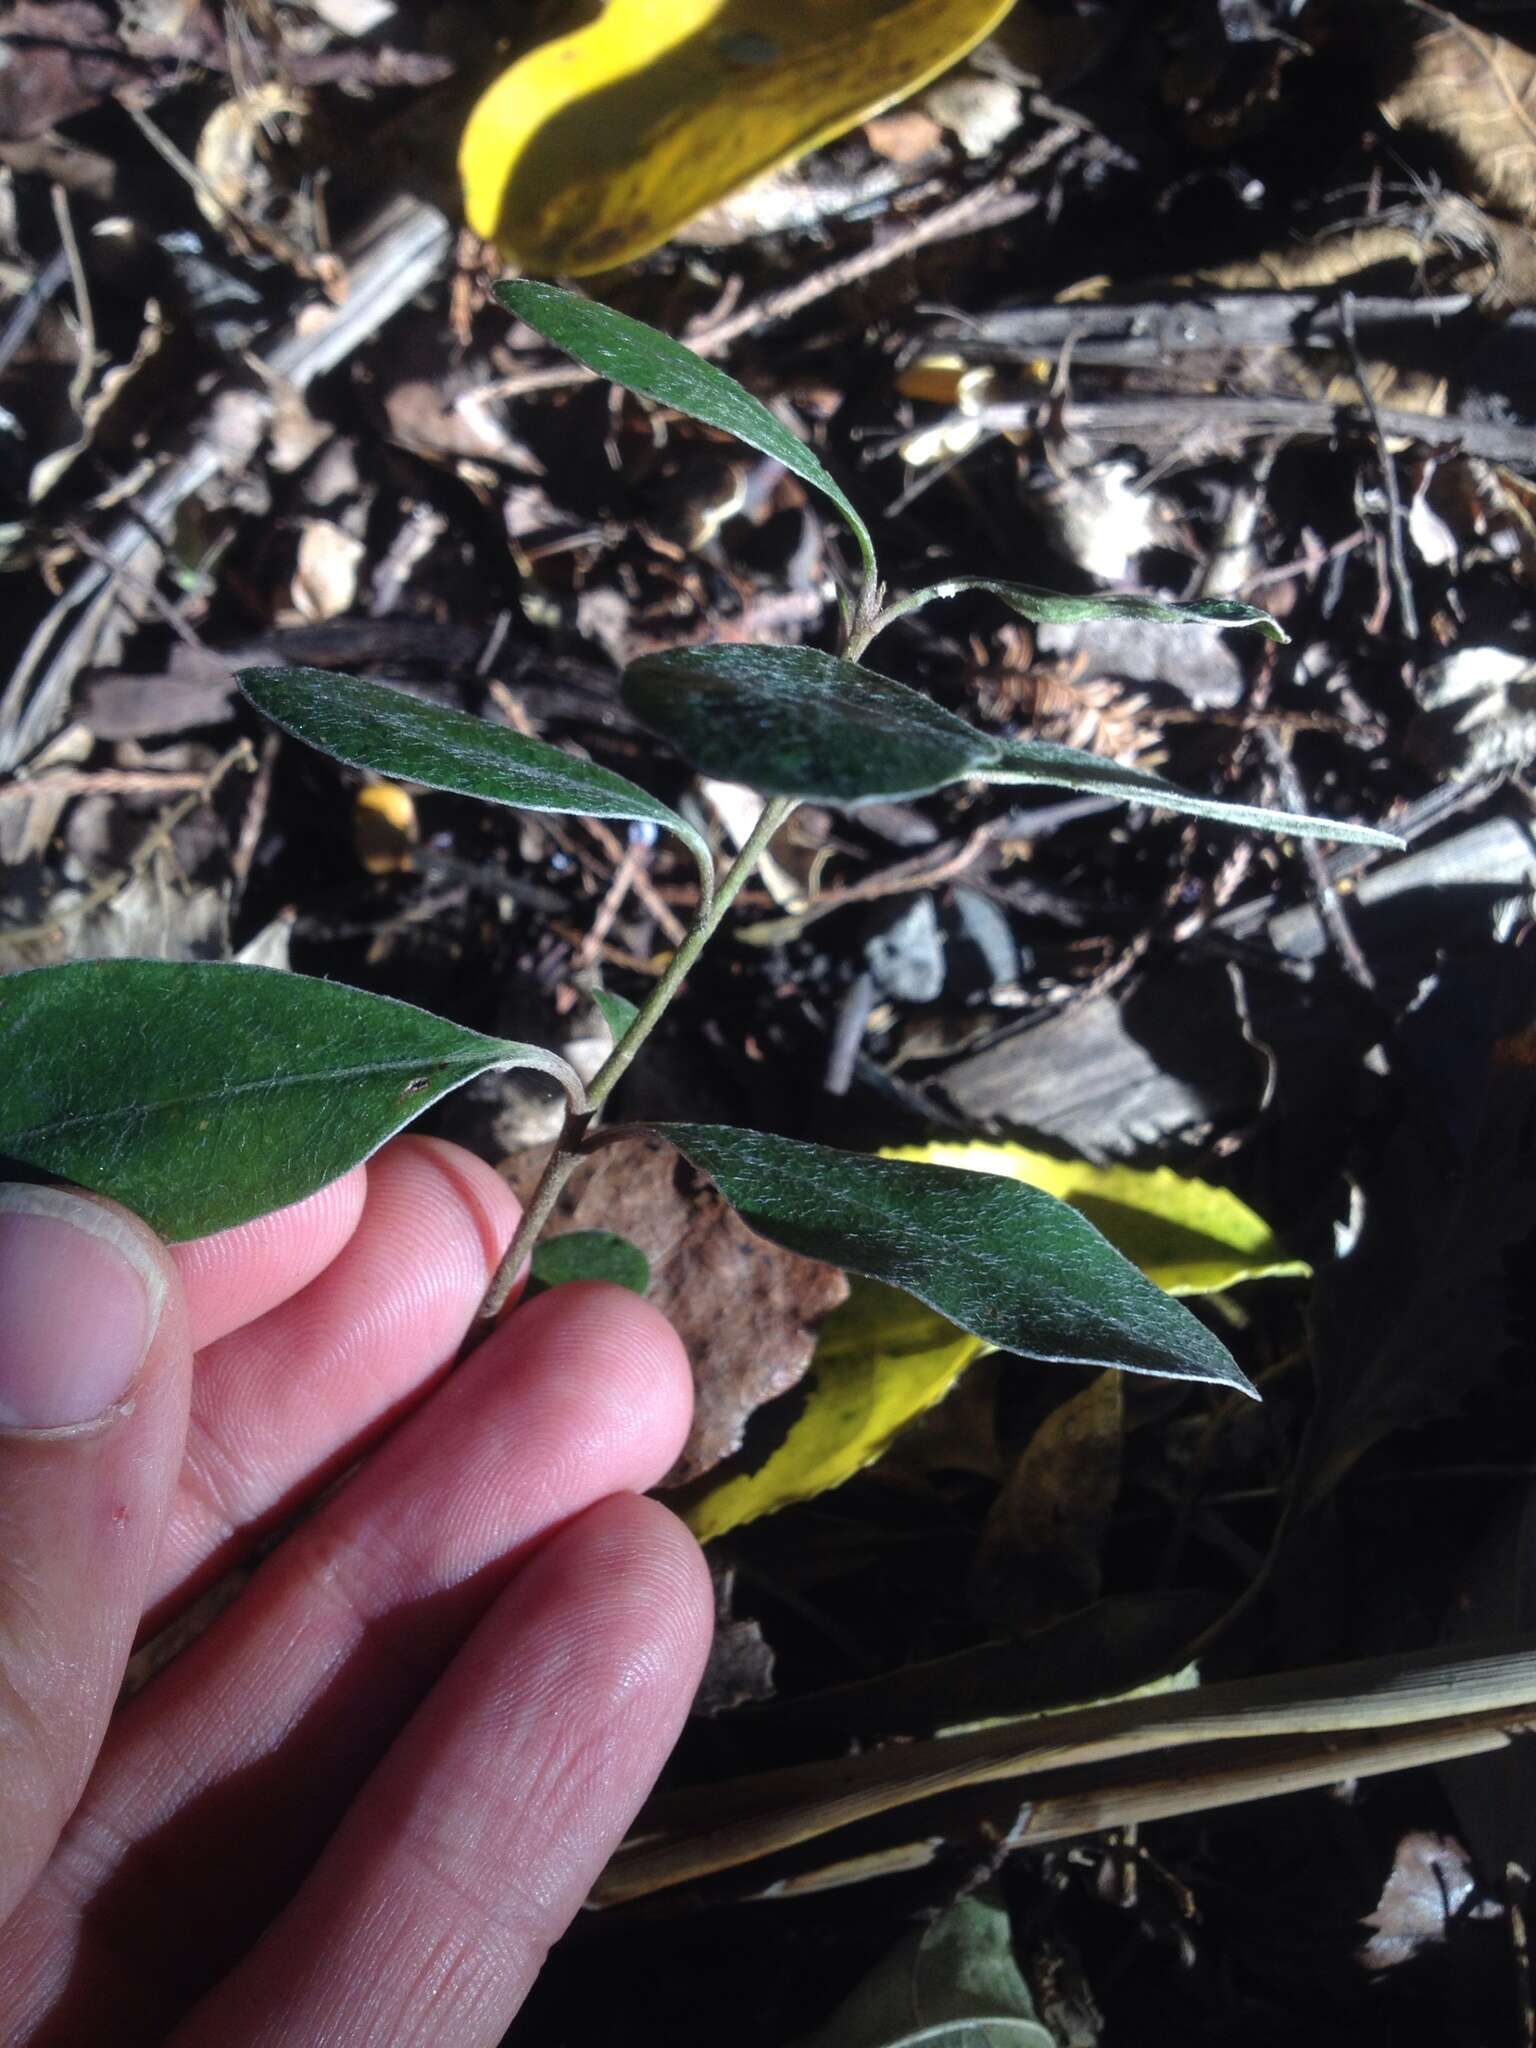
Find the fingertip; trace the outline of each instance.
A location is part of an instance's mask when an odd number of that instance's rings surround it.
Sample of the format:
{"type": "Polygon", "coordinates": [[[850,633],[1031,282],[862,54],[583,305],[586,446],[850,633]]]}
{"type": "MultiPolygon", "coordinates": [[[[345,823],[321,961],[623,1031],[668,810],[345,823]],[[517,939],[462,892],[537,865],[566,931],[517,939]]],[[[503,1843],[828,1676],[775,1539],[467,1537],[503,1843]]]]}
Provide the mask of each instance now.
{"type": "Polygon", "coordinates": [[[447,1191],[462,1208],[480,1242],[488,1280],[494,1272],[509,1245],[521,1215],[521,1205],[504,1180],[481,1158],[449,1140],[410,1132],[394,1141],[389,1150],[413,1154],[440,1175],[447,1191]]]}
{"type": "Polygon", "coordinates": [[[618,1494],[594,1505],[570,1533],[581,1532],[576,1564],[583,1579],[610,1605],[610,1640],[622,1614],[655,1658],[658,1668],[672,1674],[691,1702],[708,1653],[715,1620],[715,1596],[709,1568],[701,1547],[681,1519],[660,1501],[645,1495],[618,1494]]]}
{"type": "Polygon", "coordinates": [[[367,1199],[368,1169],[362,1164],[301,1201],[224,1231],[173,1246],[169,1252],[186,1290],[194,1349],[199,1349],[251,1322],[299,1292],[335,1259],[357,1229],[367,1199]]]}
{"type": "Polygon", "coordinates": [[[613,1490],[654,1486],[675,1463],[691,1428],[694,1394],[692,1371],[682,1341],[665,1316],[651,1303],[621,1287],[602,1281],[579,1281],[552,1288],[520,1307],[485,1340],[476,1355],[490,1371],[526,1369],[534,1363],[547,1383],[604,1410],[612,1419],[613,1432],[627,1439],[626,1471],[613,1479],[613,1490]]]}

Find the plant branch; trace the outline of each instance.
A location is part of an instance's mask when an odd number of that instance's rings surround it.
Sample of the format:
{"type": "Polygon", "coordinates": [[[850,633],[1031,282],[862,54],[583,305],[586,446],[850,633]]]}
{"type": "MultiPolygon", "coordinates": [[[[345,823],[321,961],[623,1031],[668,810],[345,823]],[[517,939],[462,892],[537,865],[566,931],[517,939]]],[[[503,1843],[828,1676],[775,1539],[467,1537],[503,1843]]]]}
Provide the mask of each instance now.
{"type": "Polygon", "coordinates": [[[752,831],[714,893],[712,901],[706,902],[658,983],[588,1089],[588,1102],[594,1110],[600,1107],[654,1027],[746,880],[755,869],[769,842],[795,808],[794,798],[769,798],[752,831]]]}
{"type": "Polygon", "coordinates": [[[569,1113],[562,1134],[478,1311],[472,1337],[500,1314],[524,1261],[539,1236],[577,1162],[588,1125],[656,1025],[771,840],[796,807],[794,798],[770,797],[750,835],[715,890],[701,902],[699,913],[654,989],[586,1091],[587,1110],[581,1114],[569,1113]]]}
{"type": "Polygon", "coordinates": [[[851,662],[858,662],[873,640],[890,625],[934,600],[943,598],[969,587],[964,578],[927,586],[874,611],[870,617],[859,617],[850,633],[844,657],[851,662]]]}

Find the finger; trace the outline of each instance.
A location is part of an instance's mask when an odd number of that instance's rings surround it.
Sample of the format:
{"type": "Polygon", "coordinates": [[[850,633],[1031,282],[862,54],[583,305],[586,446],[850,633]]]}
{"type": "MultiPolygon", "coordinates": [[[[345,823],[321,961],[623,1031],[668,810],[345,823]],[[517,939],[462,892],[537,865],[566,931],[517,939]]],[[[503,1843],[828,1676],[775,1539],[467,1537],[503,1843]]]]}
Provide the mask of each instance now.
{"type": "Polygon", "coordinates": [[[99,1748],[140,1615],[144,1591],[175,1482],[185,1433],[191,1353],[185,1306],[175,1267],[150,1231],[124,1211],[67,1190],[8,1184],[0,1189],[0,1923],[35,1876],[78,1799],[99,1748]]]}
{"type": "Polygon", "coordinates": [[[678,1338],[654,1309],[617,1288],[588,1284],[551,1291],[512,1317],[258,1573],[232,1610],[119,1715],[86,1798],[53,1864],[11,1927],[12,2000],[22,2040],[48,2016],[61,2039],[155,2040],[285,1905],[368,1773],[516,1568],[547,1535],[605,1495],[652,1486],[676,1457],[688,1429],[692,1384],[678,1338]]]}
{"type": "Polygon", "coordinates": [[[336,1259],[307,1288],[200,1354],[184,1470],[152,1586],[153,1620],[243,1553],[269,1524],[355,1458],[451,1362],[516,1223],[518,1206],[492,1169],[457,1146],[410,1136],[385,1148],[369,1163],[363,1212],[336,1259]]]}
{"type": "Polygon", "coordinates": [[[624,1496],[599,1504],[552,1541],[496,1604],[381,1764],[299,1894],[253,1952],[173,2037],[176,2048],[219,2048],[236,2038],[256,2048],[331,2043],[494,2045],[518,2010],[550,1946],[565,1930],[634,1816],[674,1744],[701,1673],[711,1624],[710,1578],[698,1548],[679,1522],[656,1503],[624,1496]]]}
{"type": "Polygon", "coordinates": [[[304,1288],[335,1259],[359,1223],[367,1188],[367,1171],[361,1165],[306,1199],[242,1225],[170,1248],[186,1289],[194,1351],[259,1317],[304,1288]]]}

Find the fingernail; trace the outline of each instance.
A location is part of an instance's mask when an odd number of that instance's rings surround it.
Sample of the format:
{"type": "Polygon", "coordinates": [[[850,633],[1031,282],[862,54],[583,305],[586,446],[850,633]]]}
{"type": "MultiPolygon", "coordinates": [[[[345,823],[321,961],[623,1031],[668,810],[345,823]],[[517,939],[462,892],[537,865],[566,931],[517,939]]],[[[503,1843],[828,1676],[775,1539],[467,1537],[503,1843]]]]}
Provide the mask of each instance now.
{"type": "Polygon", "coordinates": [[[164,1303],[166,1280],[142,1242],[119,1215],[62,1189],[20,1184],[0,1184],[0,1428],[49,1429],[92,1421],[125,1399],[142,1367],[164,1303]]]}

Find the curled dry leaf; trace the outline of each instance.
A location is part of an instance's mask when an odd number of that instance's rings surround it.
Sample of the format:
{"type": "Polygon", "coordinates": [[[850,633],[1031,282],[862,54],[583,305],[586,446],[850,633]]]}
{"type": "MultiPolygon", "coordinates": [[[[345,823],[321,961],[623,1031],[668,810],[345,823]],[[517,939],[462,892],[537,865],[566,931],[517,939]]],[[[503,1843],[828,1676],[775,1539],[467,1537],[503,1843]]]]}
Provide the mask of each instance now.
{"type": "Polygon", "coordinates": [[[735,1567],[711,1561],[716,1606],[715,1627],[709,1658],[691,1710],[696,1717],[714,1718],[749,1703],[758,1703],[774,1698],[774,1654],[755,1618],[737,1616],[734,1610],[735,1567]]]}
{"type": "MultiPolygon", "coordinates": [[[[722,1199],[659,1138],[648,1137],[605,1148],[579,1168],[560,1197],[550,1229],[604,1229],[630,1238],[651,1260],[650,1299],[678,1329],[694,1370],[695,1418],[687,1444],[667,1483],[675,1485],[700,1476],[740,1447],[747,1423],[760,1406],[797,1384],[810,1365],[820,1321],[848,1295],[848,1281],[838,1269],[780,1250],[749,1230],[722,1199]]],[[[526,1201],[547,1156],[541,1152],[519,1155],[503,1169],[515,1192],[526,1201]]]]}
{"type": "Polygon", "coordinates": [[[196,165],[203,182],[192,193],[200,213],[214,228],[222,228],[231,212],[239,213],[264,199],[270,182],[261,157],[264,136],[301,113],[301,104],[284,85],[270,81],[248,88],[215,109],[204,124],[196,146],[196,165]]]}

